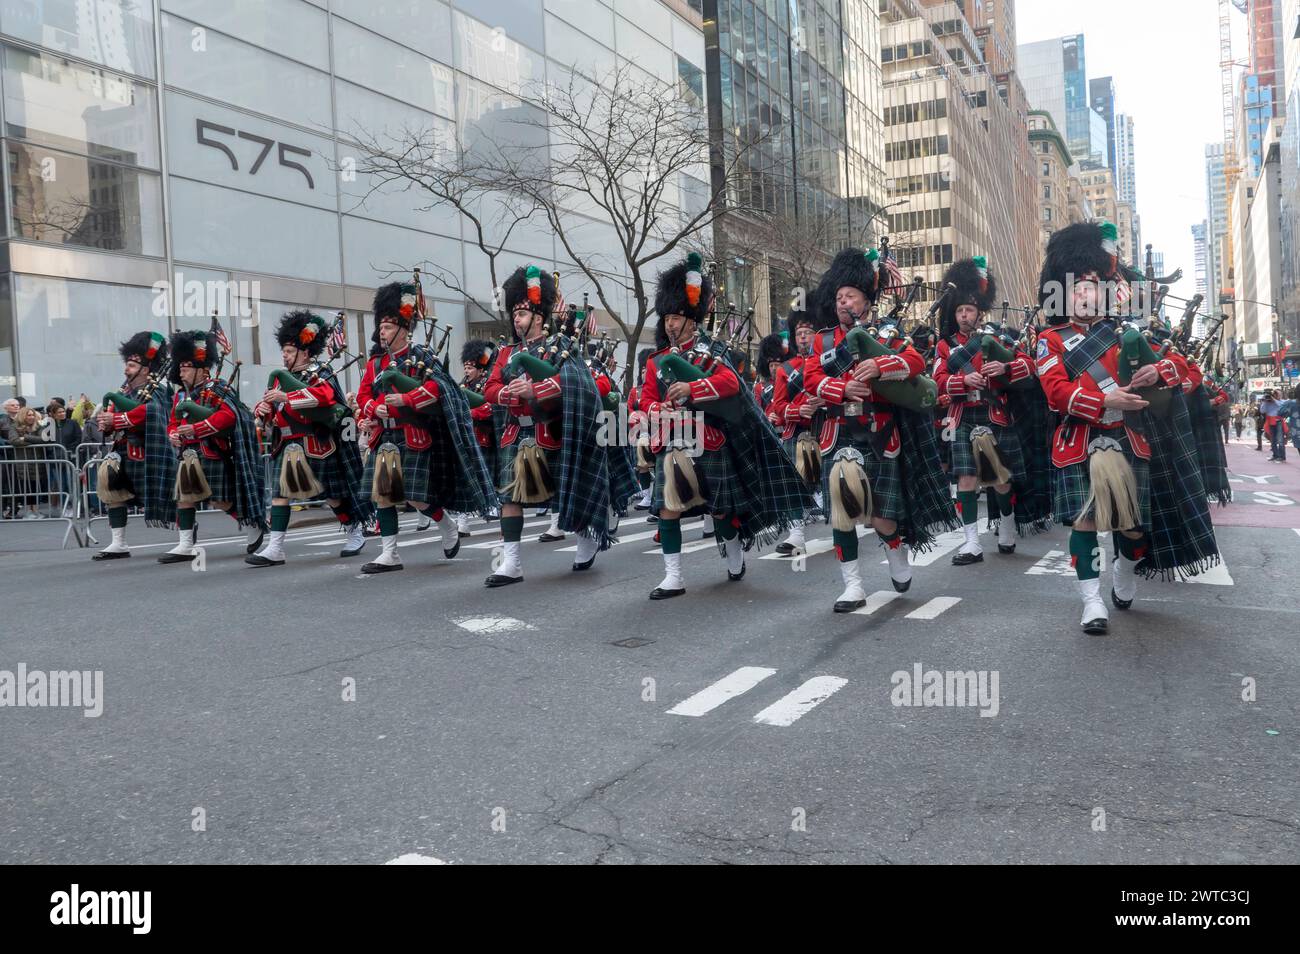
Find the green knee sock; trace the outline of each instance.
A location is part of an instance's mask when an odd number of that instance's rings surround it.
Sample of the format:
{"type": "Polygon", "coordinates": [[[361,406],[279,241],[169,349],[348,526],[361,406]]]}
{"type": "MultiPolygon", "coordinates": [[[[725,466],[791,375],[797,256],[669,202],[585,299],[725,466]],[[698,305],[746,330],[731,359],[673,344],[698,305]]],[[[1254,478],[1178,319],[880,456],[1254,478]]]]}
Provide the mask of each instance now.
{"type": "Polygon", "coordinates": [[[521,542],[524,519],[521,514],[520,516],[503,516],[501,519],[501,525],[502,537],[504,542],[521,542]]]}
{"type": "Polygon", "coordinates": [[[1086,531],[1072,530],[1069,542],[1069,552],[1078,580],[1098,579],[1100,573],[1100,552],[1098,548],[1098,537],[1096,531],[1086,531]]]}
{"type": "Polygon", "coordinates": [[[832,538],[838,561],[842,563],[854,562],[858,559],[859,551],[859,544],[857,535],[855,530],[846,531],[832,530],[832,538]]]}
{"type": "Polygon", "coordinates": [[[115,529],[126,528],[128,520],[128,508],[124,506],[116,506],[108,508],[108,519],[110,528],[115,529]]]}
{"type": "Polygon", "coordinates": [[[964,491],[959,490],[957,494],[957,508],[961,516],[963,525],[968,525],[976,523],[978,519],[978,504],[979,494],[978,490],[964,491]]]}
{"type": "Polygon", "coordinates": [[[719,537],[724,540],[730,540],[736,538],[738,534],[738,529],[734,526],[730,515],[714,516],[714,524],[715,530],[719,537]]]}
{"type": "Polygon", "coordinates": [[[378,509],[377,513],[379,528],[382,537],[393,536],[398,535],[398,516],[396,507],[387,507],[378,509]]]}
{"type": "Polygon", "coordinates": [[[177,510],[178,529],[183,531],[195,528],[196,514],[194,508],[187,508],[177,510]]]}
{"type": "Polygon", "coordinates": [[[1120,553],[1127,559],[1135,562],[1145,556],[1147,548],[1145,537],[1133,539],[1120,532],[1116,532],[1115,536],[1120,553]]]}
{"type": "Polygon", "coordinates": [[[666,555],[677,554],[681,552],[682,541],[680,519],[671,519],[659,518],[659,526],[660,542],[662,553],[666,555]]]}
{"type": "Polygon", "coordinates": [[[274,532],[280,532],[287,531],[289,525],[290,515],[290,505],[273,505],[271,509],[270,520],[270,530],[274,532]]]}

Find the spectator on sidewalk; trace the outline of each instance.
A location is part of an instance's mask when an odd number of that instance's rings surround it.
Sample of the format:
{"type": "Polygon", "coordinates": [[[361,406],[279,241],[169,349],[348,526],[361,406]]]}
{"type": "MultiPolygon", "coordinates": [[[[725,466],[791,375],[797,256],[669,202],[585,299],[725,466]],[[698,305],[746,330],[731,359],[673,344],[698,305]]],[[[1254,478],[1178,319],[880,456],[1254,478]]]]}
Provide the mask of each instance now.
{"type": "Polygon", "coordinates": [[[1262,443],[1264,438],[1265,418],[1262,408],[1263,403],[1268,397],[1267,392],[1259,401],[1255,402],[1252,412],[1255,425],[1255,434],[1257,442],[1257,451],[1262,451],[1262,443]]]}
{"type": "Polygon", "coordinates": [[[4,401],[0,413],[0,441],[5,445],[11,443],[11,437],[14,425],[14,421],[20,409],[20,404],[16,398],[10,398],[4,401]]]}
{"type": "Polygon", "coordinates": [[[1297,401],[1292,397],[1279,402],[1277,421],[1274,425],[1274,433],[1275,461],[1286,462],[1286,445],[1289,439],[1294,440],[1296,419],[1300,416],[1297,411],[1297,401]]]}
{"type": "Polygon", "coordinates": [[[22,407],[14,418],[11,434],[11,443],[15,450],[15,459],[20,462],[13,468],[13,511],[11,515],[15,519],[38,519],[40,515],[37,510],[40,492],[43,488],[45,468],[37,458],[36,448],[47,443],[42,436],[42,421],[35,408],[22,407]]]}
{"type": "MultiPolygon", "coordinates": [[[[1260,404],[1261,416],[1263,420],[1263,431],[1270,443],[1271,455],[1269,461],[1277,461],[1283,458],[1279,454],[1279,442],[1283,440],[1279,423],[1279,411],[1281,406],[1278,391],[1271,391],[1266,393],[1260,404]]],[[[1284,444],[1281,451],[1284,455],[1284,444]]]]}
{"type": "Polygon", "coordinates": [[[1228,444],[1231,419],[1231,406],[1226,400],[1224,402],[1215,406],[1215,410],[1217,422],[1222,432],[1224,445],[1228,444]]]}
{"type": "Polygon", "coordinates": [[[1245,410],[1243,406],[1239,404],[1234,406],[1233,413],[1233,423],[1237,440],[1241,439],[1244,427],[1244,420],[1245,410]]]}
{"type": "MultiPolygon", "coordinates": [[[[82,441],[82,429],[69,415],[63,398],[56,397],[51,399],[46,409],[48,420],[44,433],[51,443],[61,446],[66,454],[66,459],[75,465],[78,447],[82,441]]],[[[64,468],[51,468],[49,477],[50,505],[54,511],[62,510],[64,516],[68,516],[72,506],[74,488],[71,477],[64,468]]]]}

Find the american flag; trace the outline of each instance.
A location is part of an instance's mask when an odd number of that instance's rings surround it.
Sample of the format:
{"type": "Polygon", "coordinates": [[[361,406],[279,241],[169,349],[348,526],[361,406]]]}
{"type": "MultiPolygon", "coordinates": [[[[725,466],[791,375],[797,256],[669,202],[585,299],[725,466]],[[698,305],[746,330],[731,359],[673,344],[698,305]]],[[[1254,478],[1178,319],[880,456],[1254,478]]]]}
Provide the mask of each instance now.
{"type": "Polygon", "coordinates": [[[587,310],[584,331],[588,337],[595,337],[598,333],[598,326],[595,314],[595,309],[589,307],[587,310]]]}
{"type": "Polygon", "coordinates": [[[327,354],[331,358],[347,348],[347,335],[345,318],[341,315],[336,320],[333,329],[327,342],[327,354]]]}
{"type": "Polygon", "coordinates": [[[212,323],[208,333],[215,338],[223,356],[229,354],[232,349],[231,344],[222,327],[215,313],[212,318],[212,323]]]}
{"type": "Polygon", "coordinates": [[[907,284],[899,268],[892,250],[888,250],[883,262],[885,274],[883,292],[893,294],[898,294],[902,292],[907,284]]]}

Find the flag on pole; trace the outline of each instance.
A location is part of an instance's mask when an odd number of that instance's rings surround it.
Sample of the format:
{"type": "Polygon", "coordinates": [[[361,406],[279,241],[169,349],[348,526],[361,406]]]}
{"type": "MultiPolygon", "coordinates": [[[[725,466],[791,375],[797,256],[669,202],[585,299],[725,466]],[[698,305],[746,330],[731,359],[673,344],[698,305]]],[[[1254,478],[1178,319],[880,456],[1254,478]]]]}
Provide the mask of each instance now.
{"type": "Polygon", "coordinates": [[[327,343],[327,354],[331,358],[347,348],[346,319],[340,316],[336,321],[333,329],[327,343]]]}
{"type": "Polygon", "coordinates": [[[209,332],[215,339],[220,349],[223,356],[229,354],[232,349],[231,344],[222,327],[215,313],[212,318],[212,323],[209,332]]]}
{"type": "Polygon", "coordinates": [[[598,327],[594,308],[587,309],[584,331],[589,338],[598,335],[598,327]]]}
{"type": "Polygon", "coordinates": [[[897,294],[901,293],[907,284],[895,259],[892,248],[886,254],[884,261],[885,281],[883,291],[886,293],[897,294]]]}

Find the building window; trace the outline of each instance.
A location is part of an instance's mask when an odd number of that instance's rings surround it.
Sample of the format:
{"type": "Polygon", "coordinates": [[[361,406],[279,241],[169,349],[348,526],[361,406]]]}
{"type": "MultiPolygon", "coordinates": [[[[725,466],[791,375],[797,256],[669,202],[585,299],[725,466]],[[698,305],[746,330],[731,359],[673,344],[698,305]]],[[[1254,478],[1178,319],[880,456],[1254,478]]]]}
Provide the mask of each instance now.
{"type": "Polygon", "coordinates": [[[1042,161],[1041,174],[1043,176],[1051,176],[1051,165],[1050,161],[1042,161]]]}
{"type": "Polygon", "coordinates": [[[1044,222],[1052,222],[1052,210],[1049,208],[1044,208],[1042,211],[1042,217],[1044,222]]]}
{"type": "Polygon", "coordinates": [[[1043,198],[1051,200],[1052,196],[1052,190],[1050,184],[1044,184],[1043,189],[1043,198]]]}

